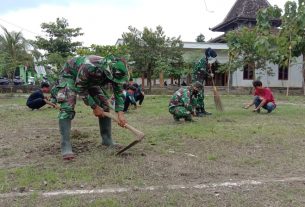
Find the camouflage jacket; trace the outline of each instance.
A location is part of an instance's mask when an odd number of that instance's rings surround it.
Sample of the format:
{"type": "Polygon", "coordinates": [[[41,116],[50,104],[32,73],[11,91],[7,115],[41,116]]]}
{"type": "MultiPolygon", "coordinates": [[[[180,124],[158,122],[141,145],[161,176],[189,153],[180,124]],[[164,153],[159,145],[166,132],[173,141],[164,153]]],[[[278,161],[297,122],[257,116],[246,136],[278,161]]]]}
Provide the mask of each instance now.
{"type": "Polygon", "coordinates": [[[188,111],[192,111],[194,106],[195,106],[193,102],[192,93],[192,89],[189,85],[188,87],[182,87],[175,92],[171,98],[169,104],[169,108],[175,107],[177,106],[181,106],[185,107],[188,111]]]}
{"type": "Polygon", "coordinates": [[[193,68],[192,73],[192,82],[194,82],[198,81],[202,83],[206,77],[208,77],[209,74],[207,70],[207,66],[205,57],[204,57],[200,59],[199,62],[196,63],[193,68]]]}
{"type": "MultiPolygon", "coordinates": [[[[115,83],[109,80],[104,73],[103,58],[98,56],[91,55],[89,56],[84,56],[76,57],[71,59],[65,64],[63,69],[60,75],[59,85],[65,84],[68,80],[74,82],[72,90],[79,94],[83,99],[86,105],[88,105],[93,108],[97,105],[93,97],[89,93],[89,89],[97,86],[101,88],[111,82],[115,99],[115,112],[123,111],[124,107],[124,103],[123,86],[120,84],[115,83]]],[[[105,94],[107,98],[109,98],[107,94],[105,94]]]]}

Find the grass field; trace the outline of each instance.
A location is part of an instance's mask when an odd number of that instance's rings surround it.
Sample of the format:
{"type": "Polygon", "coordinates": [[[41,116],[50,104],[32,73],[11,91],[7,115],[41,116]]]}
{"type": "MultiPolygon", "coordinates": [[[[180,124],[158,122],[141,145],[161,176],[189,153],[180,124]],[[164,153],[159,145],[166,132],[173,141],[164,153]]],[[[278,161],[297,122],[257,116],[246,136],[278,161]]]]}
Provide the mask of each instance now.
{"type": "MultiPolygon", "coordinates": [[[[206,96],[206,108],[214,115],[201,118],[195,118],[195,122],[187,123],[183,121],[176,123],[168,112],[167,108],[169,96],[146,96],[143,106],[126,114],[129,123],[146,134],[144,141],[128,151],[125,155],[118,157],[113,155],[113,151],[100,147],[100,138],[98,132],[98,123],[91,110],[78,100],[76,117],[73,121],[72,140],[73,148],[78,157],[74,161],[69,163],[62,161],[59,148],[60,140],[57,122],[57,111],[47,107],[37,111],[32,111],[25,107],[25,97],[6,98],[2,95],[0,102],[0,206],[198,206],[305,206],[305,182],[301,180],[282,182],[272,182],[278,179],[288,179],[294,177],[305,177],[305,110],[304,97],[291,96],[293,97],[275,96],[279,107],[269,115],[263,111],[259,114],[242,109],[243,104],[250,101],[252,96],[223,96],[222,101],[225,109],[223,113],[215,111],[212,96],[206,96]],[[68,190],[118,189],[121,188],[130,189],[124,192],[114,192],[78,195],[42,196],[44,192],[68,190]],[[238,182],[245,180],[267,181],[259,185],[246,184],[241,186],[212,185],[213,183],[238,182]],[[166,187],[177,185],[189,186],[204,185],[210,186],[205,188],[182,187],[173,189],[166,187]],[[146,190],[152,186],[160,186],[155,190],[146,190]]],[[[132,133],[113,124],[113,136],[115,141],[126,145],[134,139],[132,133]]]]}

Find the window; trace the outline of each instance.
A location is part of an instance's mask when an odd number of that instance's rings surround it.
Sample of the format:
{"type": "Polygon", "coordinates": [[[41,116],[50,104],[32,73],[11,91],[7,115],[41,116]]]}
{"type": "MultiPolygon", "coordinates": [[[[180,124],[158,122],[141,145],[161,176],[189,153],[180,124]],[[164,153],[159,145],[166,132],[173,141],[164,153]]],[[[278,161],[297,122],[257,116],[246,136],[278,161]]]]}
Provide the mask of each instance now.
{"type": "Polygon", "coordinates": [[[283,65],[279,65],[278,74],[278,80],[288,80],[288,66],[286,66],[282,64],[283,65]]]}
{"type": "Polygon", "coordinates": [[[243,69],[243,79],[246,80],[253,80],[254,76],[254,69],[253,65],[249,64],[246,64],[243,69]]]}

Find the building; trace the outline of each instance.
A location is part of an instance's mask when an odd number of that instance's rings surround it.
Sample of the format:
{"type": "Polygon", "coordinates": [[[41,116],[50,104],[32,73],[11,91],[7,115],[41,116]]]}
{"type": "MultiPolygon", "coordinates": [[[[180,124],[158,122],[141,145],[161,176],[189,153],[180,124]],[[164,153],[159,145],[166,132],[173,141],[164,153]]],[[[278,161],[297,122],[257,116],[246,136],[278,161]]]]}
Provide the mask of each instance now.
{"type": "MultiPolygon", "coordinates": [[[[254,77],[259,78],[263,83],[265,85],[269,87],[292,87],[301,88],[303,85],[303,71],[302,69],[303,57],[301,56],[293,60],[289,71],[287,67],[282,67],[279,65],[269,64],[268,67],[271,68],[271,73],[257,69],[254,71],[251,67],[243,66],[228,77],[228,74],[218,73],[216,72],[221,64],[227,63],[229,61],[228,54],[228,48],[224,38],[226,33],[233,30],[236,30],[242,27],[254,27],[256,24],[256,15],[259,10],[271,6],[271,4],[266,0],[236,0],[234,4],[222,22],[209,29],[216,32],[222,32],[225,33],[205,43],[199,42],[184,42],[184,53],[183,57],[186,62],[193,62],[197,61],[202,57],[205,50],[210,47],[216,51],[218,55],[217,58],[217,64],[214,65],[212,69],[215,73],[215,84],[219,86],[226,86],[228,83],[228,78],[230,78],[230,85],[236,87],[252,87],[252,82],[254,77]]],[[[280,20],[273,20],[271,23],[274,28],[278,27],[281,23],[280,20]]],[[[119,39],[115,45],[122,44],[123,39],[119,39]]],[[[207,78],[206,85],[212,85],[211,81],[207,78]]]]}
{"type": "MultiPolygon", "coordinates": [[[[248,87],[252,85],[253,77],[256,77],[261,79],[264,85],[271,87],[302,87],[303,83],[302,57],[298,57],[295,61],[294,59],[288,72],[288,67],[282,67],[278,65],[270,64],[269,65],[272,70],[271,74],[264,71],[259,70],[255,70],[255,76],[254,75],[254,71],[249,67],[245,66],[233,73],[231,77],[230,76],[232,86],[237,86],[248,87]]],[[[222,22],[210,29],[211,30],[217,32],[224,32],[224,34],[216,38],[209,41],[209,43],[221,43],[225,44],[224,36],[227,32],[238,29],[242,27],[252,27],[256,25],[256,14],[260,9],[270,7],[270,3],[266,0],[236,0],[236,1],[222,22]]],[[[271,23],[274,28],[280,26],[280,20],[273,20],[271,23]]]]}

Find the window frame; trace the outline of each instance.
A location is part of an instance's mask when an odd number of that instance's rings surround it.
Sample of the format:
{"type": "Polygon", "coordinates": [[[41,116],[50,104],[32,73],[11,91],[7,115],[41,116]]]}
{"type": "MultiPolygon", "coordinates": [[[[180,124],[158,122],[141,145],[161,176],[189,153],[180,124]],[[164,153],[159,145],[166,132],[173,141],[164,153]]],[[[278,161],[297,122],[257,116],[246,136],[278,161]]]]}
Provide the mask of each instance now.
{"type": "Polygon", "coordinates": [[[278,66],[278,80],[287,80],[289,79],[289,75],[288,66],[286,66],[282,64],[281,64],[279,65],[278,66]]]}
{"type": "Polygon", "coordinates": [[[244,65],[243,70],[243,80],[253,80],[254,78],[254,73],[255,71],[253,65],[248,63],[249,64],[244,65]]]}

